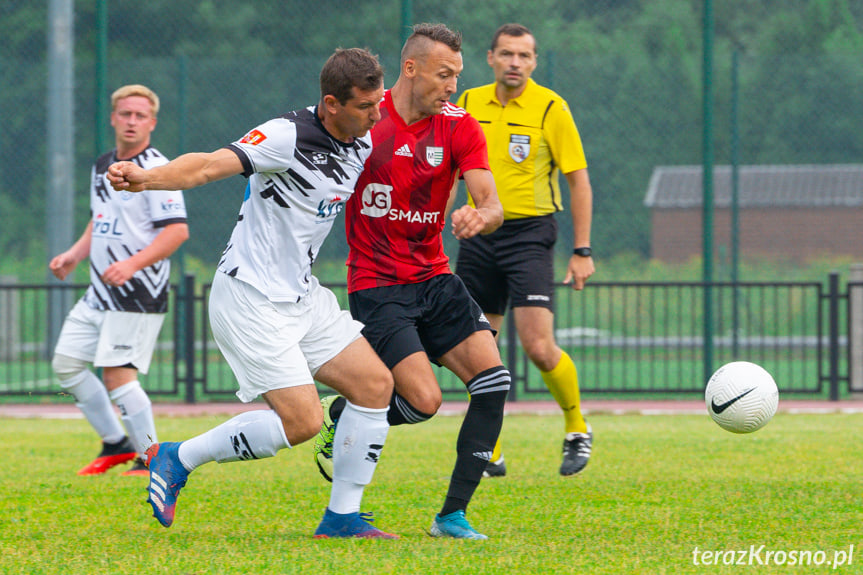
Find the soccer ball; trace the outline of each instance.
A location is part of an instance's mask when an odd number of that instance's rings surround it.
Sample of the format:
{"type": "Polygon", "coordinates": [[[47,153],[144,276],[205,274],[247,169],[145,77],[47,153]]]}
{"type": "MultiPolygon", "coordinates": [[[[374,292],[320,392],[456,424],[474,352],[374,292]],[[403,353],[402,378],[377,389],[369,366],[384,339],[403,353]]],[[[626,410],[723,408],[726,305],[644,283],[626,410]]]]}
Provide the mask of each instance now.
{"type": "Polygon", "coordinates": [[[778,404],[778,389],[772,376],[762,367],[754,363],[743,361],[738,361],[724,364],[710,377],[705,390],[705,401],[708,412],[713,420],[722,428],[735,433],[748,433],[758,430],[769,422],[776,412],[778,404]]]}

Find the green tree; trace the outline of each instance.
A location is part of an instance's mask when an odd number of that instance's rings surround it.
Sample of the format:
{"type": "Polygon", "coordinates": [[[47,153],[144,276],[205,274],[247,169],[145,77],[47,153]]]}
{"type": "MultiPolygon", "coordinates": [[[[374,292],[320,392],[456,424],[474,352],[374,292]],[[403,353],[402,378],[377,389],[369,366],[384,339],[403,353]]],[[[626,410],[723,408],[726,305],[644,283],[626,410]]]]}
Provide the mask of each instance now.
{"type": "MultiPolygon", "coordinates": [[[[624,252],[649,253],[650,220],[642,199],[655,165],[700,163],[702,0],[498,0],[494,2],[413,0],[413,22],[444,22],[463,32],[465,69],[460,78],[460,90],[493,80],[484,58],[494,30],[504,22],[522,22],[532,29],[540,42],[536,79],[560,93],[570,103],[583,138],[596,194],[595,242],[603,256],[624,252]]],[[[110,0],[109,5],[107,92],[126,82],[147,82],[161,95],[163,108],[153,143],[168,155],[213,149],[242,136],[241,132],[271,117],[316,101],[319,67],[335,47],[365,46],[381,55],[388,87],[395,80],[402,37],[402,0],[317,1],[264,0],[243,4],[221,0],[195,2],[110,0]]],[[[743,163],[860,162],[863,115],[858,102],[863,84],[859,58],[863,44],[863,3],[855,0],[728,0],[715,4],[715,126],[717,162],[727,162],[729,146],[730,65],[732,49],[740,51],[740,158],[743,163]]],[[[48,260],[44,252],[47,4],[7,0],[0,5],[0,205],[0,249],[6,258],[48,260]]],[[[80,230],[87,218],[89,168],[94,158],[96,106],[110,95],[95,93],[96,0],[75,2],[76,218],[80,230]]],[[[187,195],[192,235],[185,251],[210,263],[216,260],[236,217],[245,183],[239,178],[187,195]]],[[[337,262],[345,254],[342,233],[335,232],[323,255],[337,262]]]]}

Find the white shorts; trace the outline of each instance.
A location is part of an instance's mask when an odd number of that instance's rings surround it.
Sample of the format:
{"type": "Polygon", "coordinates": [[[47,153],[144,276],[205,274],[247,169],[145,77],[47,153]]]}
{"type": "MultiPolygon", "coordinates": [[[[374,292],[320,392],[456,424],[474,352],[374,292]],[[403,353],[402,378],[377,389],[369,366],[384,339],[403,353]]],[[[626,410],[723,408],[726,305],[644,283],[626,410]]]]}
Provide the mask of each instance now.
{"type": "Polygon", "coordinates": [[[62,327],[55,350],[55,354],[60,354],[92,363],[96,367],[115,367],[133,364],[141,374],[147,374],[159,332],[164,320],[165,314],[97,310],[90,307],[81,298],[69,313],[62,327]]]}
{"type": "Polygon", "coordinates": [[[360,337],[363,324],[354,320],[348,312],[339,308],[338,302],[332,291],[319,285],[317,279],[312,276],[312,289],[300,302],[271,302],[253,286],[217,271],[213,282],[209,303],[209,316],[215,340],[238,380],[239,388],[236,394],[243,402],[249,402],[265,392],[282,388],[313,384],[313,377],[320,367],[343,351],[348,345],[360,337]]]}

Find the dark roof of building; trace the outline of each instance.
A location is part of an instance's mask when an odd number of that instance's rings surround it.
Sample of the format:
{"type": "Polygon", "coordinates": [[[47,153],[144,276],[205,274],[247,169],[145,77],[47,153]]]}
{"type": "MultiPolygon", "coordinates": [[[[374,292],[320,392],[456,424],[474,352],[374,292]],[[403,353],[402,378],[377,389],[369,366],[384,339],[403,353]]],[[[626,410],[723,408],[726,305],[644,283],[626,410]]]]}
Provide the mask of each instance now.
{"type": "MultiPolygon", "coordinates": [[[[863,207],[863,164],[837,164],[833,165],[754,165],[740,166],[738,172],[738,207],[863,207]]],[[[702,206],[702,165],[686,166],[659,166],[654,168],[644,202],[649,208],[692,208],[702,206]]],[[[716,165],[714,169],[713,193],[715,207],[727,207],[731,205],[732,169],[727,165],[716,165]]]]}

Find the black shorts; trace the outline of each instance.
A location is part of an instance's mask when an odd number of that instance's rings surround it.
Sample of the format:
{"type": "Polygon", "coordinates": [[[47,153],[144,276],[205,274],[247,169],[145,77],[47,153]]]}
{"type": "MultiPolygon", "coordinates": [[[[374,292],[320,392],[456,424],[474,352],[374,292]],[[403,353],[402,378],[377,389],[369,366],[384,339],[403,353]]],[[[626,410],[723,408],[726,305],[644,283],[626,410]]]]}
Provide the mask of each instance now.
{"type": "Polygon", "coordinates": [[[486,313],[504,315],[509,301],[512,307],[542,307],[553,310],[554,248],[557,237],[557,222],[553,215],[507,221],[491,235],[480,235],[461,241],[455,271],[463,280],[470,294],[486,313]]]}
{"type": "Polygon", "coordinates": [[[435,364],[439,358],[475,332],[492,329],[480,308],[469,295],[462,281],[454,274],[441,274],[424,282],[380,287],[356,291],[349,295],[350,311],[355,319],[365,324],[363,334],[387,366],[391,369],[407,356],[423,350],[435,364]]]}

